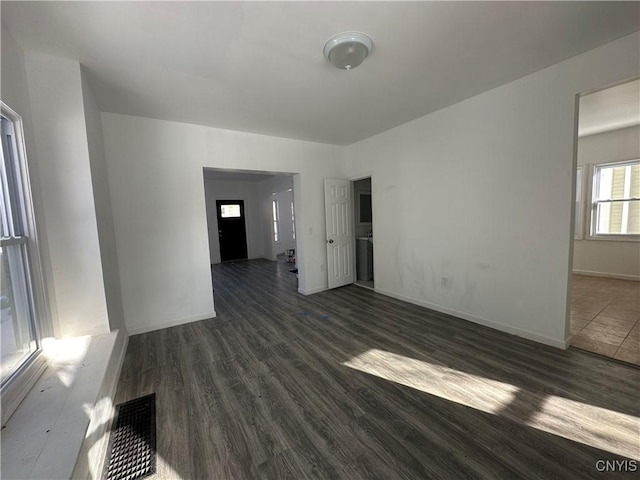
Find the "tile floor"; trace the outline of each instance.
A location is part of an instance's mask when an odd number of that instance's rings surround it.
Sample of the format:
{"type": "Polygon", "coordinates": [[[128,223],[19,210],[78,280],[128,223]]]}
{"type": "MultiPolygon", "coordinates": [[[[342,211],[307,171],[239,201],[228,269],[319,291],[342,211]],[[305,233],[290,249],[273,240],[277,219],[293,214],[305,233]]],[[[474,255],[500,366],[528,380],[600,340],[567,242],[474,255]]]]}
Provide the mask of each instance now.
{"type": "Polygon", "coordinates": [[[573,336],[571,346],[628,362],[640,365],[640,282],[573,274],[570,328],[573,336]]]}

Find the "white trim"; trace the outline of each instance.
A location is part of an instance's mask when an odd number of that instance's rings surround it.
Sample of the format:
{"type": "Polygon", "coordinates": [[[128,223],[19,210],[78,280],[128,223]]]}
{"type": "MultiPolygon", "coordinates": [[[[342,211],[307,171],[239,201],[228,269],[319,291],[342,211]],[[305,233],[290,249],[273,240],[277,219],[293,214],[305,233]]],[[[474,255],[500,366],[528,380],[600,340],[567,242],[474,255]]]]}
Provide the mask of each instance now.
{"type": "MultiPolygon", "coordinates": [[[[98,441],[99,429],[94,432],[89,427],[95,411],[103,412],[102,417],[109,413],[113,398],[106,398],[107,393],[115,388],[118,378],[116,364],[120,363],[125,346],[126,333],[122,330],[90,337],[78,337],[59,340],[51,339],[49,346],[45,345],[44,352],[49,361],[49,366],[7,423],[2,435],[2,474],[8,478],[82,478],[72,476],[77,463],[88,465],[90,460],[81,458],[85,443],[89,447],[98,441]]],[[[97,455],[100,446],[91,451],[91,457],[97,455]]]]}
{"type": "Polygon", "coordinates": [[[592,271],[587,271],[583,270],[573,269],[573,273],[575,274],[591,276],[617,279],[633,281],[640,281],[640,276],[635,275],[631,275],[612,273],[592,271]]]}
{"type": "Polygon", "coordinates": [[[575,204],[576,212],[574,212],[574,240],[581,240],[584,238],[585,210],[584,206],[586,205],[585,198],[585,186],[584,186],[587,175],[585,175],[585,170],[590,170],[581,165],[576,167],[576,183],[575,204]],[[579,181],[577,180],[579,175],[579,181]]]}
{"type": "Polygon", "coordinates": [[[576,226],[575,222],[576,214],[576,191],[579,186],[582,192],[580,206],[581,215],[580,218],[581,230],[578,236],[582,239],[584,231],[585,219],[585,199],[590,197],[589,193],[585,191],[585,171],[590,171],[588,165],[578,167],[578,149],[579,141],[578,137],[580,108],[580,94],[575,94],[574,99],[573,144],[571,165],[574,172],[580,167],[581,175],[582,185],[578,186],[576,180],[576,176],[574,173],[571,184],[571,191],[572,201],[570,207],[572,221],[570,225],[570,232],[571,238],[569,239],[568,250],[569,253],[565,280],[567,286],[565,294],[565,311],[564,332],[565,340],[563,348],[566,349],[569,345],[568,340],[571,336],[570,319],[571,291],[572,279],[571,272],[574,262],[574,254],[576,242],[576,226]]]}
{"type": "Polygon", "coordinates": [[[217,317],[215,311],[210,312],[179,319],[171,320],[160,323],[138,327],[132,327],[127,324],[127,330],[130,336],[140,334],[171,327],[194,322],[217,317]]]}
{"type": "Polygon", "coordinates": [[[373,171],[369,171],[355,176],[350,177],[349,180],[351,180],[353,182],[364,179],[373,177],[373,171]]]}
{"type": "Polygon", "coordinates": [[[317,288],[308,290],[303,290],[302,288],[298,288],[298,292],[306,296],[329,290],[328,287],[321,287],[317,288]]]}
{"type": "Polygon", "coordinates": [[[20,372],[16,375],[20,378],[11,378],[8,382],[2,389],[2,403],[1,422],[5,424],[35,384],[47,367],[47,363],[41,349],[33,353],[33,358],[27,361],[27,363],[20,367],[20,372]]]}
{"type": "MultiPolygon", "coordinates": [[[[33,309],[33,317],[34,339],[38,347],[36,352],[42,352],[41,342],[44,337],[50,335],[54,331],[48,302],[50,298],[45,283],[34,206],[31,184],[29,162],[27,156],[23,121],[21,116],[0,100],[0,113],[12,122],[13,132],[13,137],[17,151],[16,161],[19,171],[19,180],[22,193],[21,201],[24,208],[27,240],[26,244],[27,264],[25,270],[28,293],[30,297],[30,305],[33,309]]],[[[1,396],[3,405],[2,414],[2,423],[6,422],[40,377],[46,368],[46,361],[42,355],[38,353],[24,364],[24,369],[20,368],[2,389],[1,396]]],[[[16,239],[12,239],[8,241],[11,243],[16,239]]]]}
{"type": "Polygon", "coordinates": [[[72,476],[72,478],[101,478],[108,445],[110,431],[115,412],[115,397],[120,376],[124,362],[128,343],[128,334],[123,330],[118,330],[115,342],[100,392],[97,398],[98,402],[94,404],[91,411],[90,420],[86,435],[78,455],[72,476]]]}
{"type": "Polygon", "coordinates": [[[374,288],[375,292],[413,304],[453,316],[465,320],[485,326],[513,335],[554,347],[563,349],[567,349],[569,339],[558,340],[541,335],[534,332],[495,322],[479,317],[471,315],[452,309],[410,297],[393,293],[379,288],[374,288]]]}
{"type": "Polygon", "coordinates": [[[628,242],[634,242],[636,243],[640,241],[640,235],[628,234],[602,234],[592,235],[590,234],[585,238],[581,240],[585,240],[592,241],[590,240],[601,241],[628,242]]]}
{"type": "MultiPolygon", "coordinates": [[[[373,170],[359,175],[350,177],[351,183],[351,193],[353,198],[355,199],[355,182],[369,178],[370,182],[371,206],[372,212],[371,230],[373,233],[375,212],[374,203],[374,197],[373,193],[374,187],[374,177],[373,170]]],[[[357,221],[356,216],[358,212],[354,202],[354,210],[352,213],[352,227],[354,233],[351,248],[354,253],[353,257],[352,266],[354,274],[354,280],[353,284],[357,284],[357,239],[355,234],[357,225],[357,221]]],[[[375,286],[376,258],[376,253],[377,251],[374,247],[373,258],[374,284],[375,286]]]]}

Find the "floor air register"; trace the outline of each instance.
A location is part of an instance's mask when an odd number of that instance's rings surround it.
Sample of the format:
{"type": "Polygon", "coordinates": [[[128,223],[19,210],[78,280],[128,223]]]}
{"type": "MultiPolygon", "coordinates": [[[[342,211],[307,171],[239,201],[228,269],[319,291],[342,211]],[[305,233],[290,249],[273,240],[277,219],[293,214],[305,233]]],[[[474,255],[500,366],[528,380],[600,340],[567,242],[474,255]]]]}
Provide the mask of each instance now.
{"type": "Polygon", "coordinates": [[[156,473],[156,431],[155,408],[155,393],[116,405],[115,417],[109,441],[102,480],[132,480],[144,478],[156,473]]]}

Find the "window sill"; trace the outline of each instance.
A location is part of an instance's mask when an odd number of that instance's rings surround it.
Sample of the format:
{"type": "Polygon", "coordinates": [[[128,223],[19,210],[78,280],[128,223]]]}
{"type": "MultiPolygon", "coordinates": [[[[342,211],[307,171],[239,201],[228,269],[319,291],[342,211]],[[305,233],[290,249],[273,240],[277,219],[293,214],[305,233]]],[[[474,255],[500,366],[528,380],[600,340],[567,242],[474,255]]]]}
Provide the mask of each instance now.
{"type": "Polygon", "coordinates": [[[585,240],[605,241],[624,242],[640,242],[640,235],[590,235],[585,238],[585,240]]]}
{"type": "Polygon", "coordinates": [[[109,423],[113,409],[111,401],[114,394],[127,342],[126,334],[116,331],[107,334],[53,341],[44,345],[43,353],[47,360],[48,367],[3,427],[1,435],[2,445],[1,469],[4,478],[45,478],[100,477],[100,462],[104,457],[109,423]]]}
{"type": "Polygon", "coordinates": [[[38,380],[47,367],[47,361],[41,350],[34,353],[20,369],[17,373],[17,377],[10,380],[2,389],[2,424],[5,424],[38,380]]]}

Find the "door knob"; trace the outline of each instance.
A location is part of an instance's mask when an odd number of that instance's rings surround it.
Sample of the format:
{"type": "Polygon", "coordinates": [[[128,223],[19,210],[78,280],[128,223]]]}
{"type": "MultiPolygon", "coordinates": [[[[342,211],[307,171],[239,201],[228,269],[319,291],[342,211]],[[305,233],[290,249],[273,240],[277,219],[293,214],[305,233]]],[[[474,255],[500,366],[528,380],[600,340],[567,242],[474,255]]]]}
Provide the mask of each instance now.
{"type": "Polygon", "coordinates": [[[328,242],[330,244],[334,243],[334,240],[333,239],[329,239],[328,242]]]}

